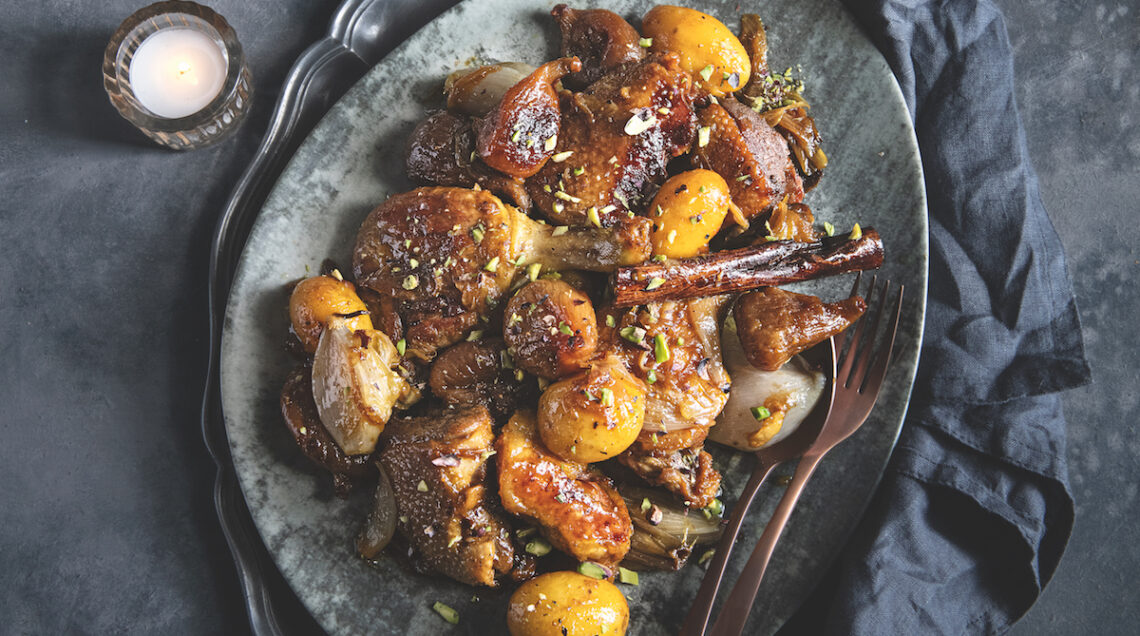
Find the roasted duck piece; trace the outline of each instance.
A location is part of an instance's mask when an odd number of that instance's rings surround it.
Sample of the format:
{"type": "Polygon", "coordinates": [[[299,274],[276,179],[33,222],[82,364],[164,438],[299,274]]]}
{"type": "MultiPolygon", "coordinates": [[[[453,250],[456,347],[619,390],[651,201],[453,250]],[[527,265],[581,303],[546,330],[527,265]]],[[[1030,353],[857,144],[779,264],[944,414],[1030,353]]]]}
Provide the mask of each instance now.
{"type": "Polygon", "coordinates": [[[658,451],[648,450],[639,444],[633,446],[619,457],[619,462],[650,484],[662,486],[675,495],[688,507],[703,508],[712,503],[720,490],[721,474],[714,468],[711,455],[703,450],[703,444],[698,443],[694,446],[670,451],[658,451]]]}
{"type": "Polygon", "coordinates": [[[432,362],[429,383],[433,394],[451,405],[458,406],[478,404],[486,406],[497,420],[503,420],[524,404],[533,404],[538,394],[537,385],[533,378],[527,378],[516,371],[502,339],[494,338],[484,338],[475,341],[461,342],[446,349],[432,362]]]}
{"type": "Polygon", "coordinates": [[[593,306],[586,294],[563,281],[542,279],[534,281],[524,286],[511,298],[504,311],[504,336],[514,362],[519,368],[547,379],[553,379],[574,373],[587,365],[594,356],[597,340],[597,324],[593,306]]]}
{"type": "Polygon", "coordinates": [[[613,325],[602,329],[601,340],[603,347],[619,356],[634,375],[645,381],[648,388],[644,431],[664,433],[695,427],[710,427],[726,401],[731,381],[722,364],[719,337],[720,318],[727,296],[720,296],[686,301],[655,303],[622,310],[611,309],[602,313],[613,318],[613,325]]]}
{"type": "Polygon", "coordinates": [[[502,99],[478,124],[476,146],[477,155],[489,166],[511,177],[526,178],[537,172],[554,152],[560,128],[559,101],[552,85],[568,73],[582,69],[580,61],[573,57],[565,57],[545,64],[506,91],[502,99]]]}
{"type": "Polygon", "coordinates": [[[413,182],[424,185],[471,187],[478,185],[498,195],[506,198],[524,210],[530,207],[530,199],[521,180],[513,178],[491,169],[476,158],[475,150],[476,134],[470,117],[446,111],[440,111],[430,116],[415,127],[405,147],[405,165],[407,174],[413,182]]]}
{"type": "Polygon", "coordinates": [[[854,296],[832,303],[824,303],[817,297],[786,291],[773,286],[742,295],[737,301],[733,311],[737,329],[744,351],[750,363],[758,368],[774,372],[793,356],[830,337],[843,331],[866,311],[866,304],[863,298],[854,296]]]}
{"type": "Polygon", "coordinates": [[[486,191],[443,187],[419,189],[394,195],[371,212],[358,233],[352,260],[357,283],[393,300],[392,308],[400,320],[388,316],[376,317],[375,322],[403,332],[409,355],[430,360],[440,348],[461,340],[501,299],[519,267],[532,262],[553,269],[611,270],[619,264],[641,262],[648,256],[648,223],[639,227],[631,225],[616,229],[550,227],[534,221],[486,191]]]}
{"type": "Polygon", "coordinates": [[[864,228],[847,236],[829,237],[810,242],[786,241],[767,241],[748,247],[717,252],[709,255],[663,263],[655,263],[617,268],[611,279],[615,305],[620,307],[666,300],[689,298],[743,291],[784,284],[843,273],[879,268],[884,258],[882,240],[874,228],[864,228]]]}
{"type": "Polygon", "coordinates": [[[692,110],[693,91],[691,77],[679,68],[676,56],[664,55],[612,70],[581,93],[569,94],[563,99],[561,130],[553,159],[527,181],[527,188],[536,207],[551,220],[568,225],[594,225],[604,227],[617,225],[643,206],[655,187],[665,179],[667,160],[688,150],[695,136],[695,116],[692,110]]]}
{"type": "Polygon", "coordinates": [[[611,567],[617,564],[629,550],[632,525],[626,505],[607,477],[583,464],[563,461],[547,451],[539,440],[533,412],[521,410],[513,416],[496,441],[500,494],[504,506],[509,512],[537,521],[544,534],[554,546],[581,561],[591,561],[611,567]]]}
{"type": "Polygon", "coordinates": [[[285,381],[280,398],[281,413],[301,452],[316,464],[332,473],[334,480],[334,489],[339,496],[346,496],[353,486],[354,481],[365,476],[371,469],[369,455],[348,455],[338,446],[322,423],[312,396],[311,381],[311,367],[301,366],[292,371],[285,381]]]}
{"type": "Polygon", "coordinates": [[[741,92],[745,101],[787,140],[797,167],[804,180],[804,191],[811,190],[818,182],[827,163],[827,158],[820,145],[820,135],[812,117],[807,113],[808,105],[801,95],[803,91],[803,84],[792,77],[790,70],[774,74],[768,70],[766,30],[759,16],[746,14],[741,17],[741,41],[748,52],[752,67],[750,80],[741,92]]]}
{"type": "Polygon", "coordinates": [[[708,129],[708,143],[695,148],[691,156],[694,166],[713,170],[722,176],[729,185],[733,201],[742,211],[746,219],[762,223],[776,203],[786,198],[791,202],[800,202],[803,198],[802,182],[792,162],[786,141],[756,112],[732,99],[726,98],[715,104],[711,104],[699,112],[699,126],[708,129]]]}
{"type": "Polygon", "coordinates": [[[486,487],[486,463],[494,437],[490,413],[481,406],[453,409],[441,409],[418,417],[394,418],[386,435],[387,445],[378,457],[391,482],[400,515],[398,529],[417,553],[435,570],[458,581],[473,585],[496,586],[496,575],[507,573],[512,568],[513,552],[508,527],[492,507],[491,496],[486,487]]]}
{"type": "Polygon", "coordinates": [[[722,363],[719,336],[719,327],[727,296],[675,302],[654,303],[608,314],[615,316],[614,326],[603,330],[603,342],[625,360],[635,375],[645,380],[648,389],[645,420],[638,440],[618,460],[650,483],[663,486],[694,506],[703,507],[714,498],[719,488],[720,476],[712,466],[711,458],[702,449],[702,442],[728,398],[731,381],[722,363]]]}
{"type": "Polygon", "coordinates": [[[557,22],[561,31],[561,53],[563,57],[575,56],[582,61],[582,70],[564,77],[563,85],[573,90],[583,90],[612,68],[641,61],[645,50],[639,43],[640,34],[619,15],[611,11],[603,9],[575,10],[564,4],[555,5],[551,13],[557,22]]]}

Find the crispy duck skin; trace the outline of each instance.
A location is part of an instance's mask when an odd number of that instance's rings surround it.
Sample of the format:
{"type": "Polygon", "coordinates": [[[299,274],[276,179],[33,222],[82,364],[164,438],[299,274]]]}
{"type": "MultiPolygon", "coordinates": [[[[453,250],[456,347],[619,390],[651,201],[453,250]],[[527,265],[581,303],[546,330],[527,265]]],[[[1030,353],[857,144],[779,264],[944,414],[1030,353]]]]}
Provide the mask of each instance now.
{"type": "Polygon", "coordinates": [[[631,225],[618,229],[583,228],[561,229],[538,223],[486,191],[441,187],[419,189],[394,195],[371,212],[358,233],[354,249],[353,270],[358,285],[393,299],[389,307],[400,317],[376,316],[376,324],[401,326],[409,355],[429,361],[438,350],[461,340],[507,291],[517,268],[535,262],[546,268],[610,271],[621,264],[643,262],[649,253],[648,220],[640,229],[631,225]]]}
{"type": "Polygon", "coordinates": [[[712,458],[703,448],[703,444],[698,444],[693,447],[670,451],[648,451],[636,444],[620,455],[618,461],[650,484],[663,487],[677,496],[689,507],[704,508],[712,503],[720,489],[721,475],[713,466],[712,458]]]}
{"type": "Polygon", "coordinates": [[[537,172],[553,153],[553,145],[559,134],[560,122],[559,99],[552,86],[568,73],[581,69],[581,63],[576,57],[566,57],[546,63],[506,91],[502,99],[477,125],[476,151],[479,157],[489,166],[511,177],[526,178],[537,172]]]}
{"type": "Polygon", "coordinates": [[[855,296],[832,303],[824,303],[817,297],[786,291],[771,286],[742,295],[736,302],[733,312],[743,350],[751,365],[764,370],[776,371],[793,356],[846,329],[866,311],[866,304],[863,298],[855,296]]]}
{"type": "Polygon", "coordinates": [[[491,169],[474,157],[476,134],[470,117],[448,111],[440,111],[429,116],[414,129],[405,146],[405,165],[407,174],[412,181],[424,185],[471,187],[478,185],[513,202],[518,207],[525,209],[530,208],[530,200],[522,181],[491,169]]]}
{"type": "Polygon", "coordinates": [[[429,383],[433,394],[453,406],[480,404],[488,408],[497,421],[502,421],[524,404],[533,404],[538,396],[537,385],[533,378],[516,376],[515,371],[504,365],[506,346],[502,340],[497,338],[484,338],[476,341],[462,342],[447,348],[432,362],[429,383]]]}
{"type": "Polygon", "coordinates": [[[695,134],[695,116],[692,109],[693,90],[691,77],[681,69],[675,55],[665,55],[615,69],[602,77],[582,93],[563,93],[561,130],[552,160],[527,181],[527,187],[536,208],[553,221],[567,225],[585,225],[593,223],[608,227],[627,221],[629,213],[638,211],[666,175],[666,162],[690,149],[695,134]]]}
{"type": "Polygon", "coordinates": [[[586,465],[564,461],[545,449],[537,435],[535,413],[519,410],[502,430],[496,444],[500,492],[503,505],[509,512],[532,519],[540,525],[543,533],[555,547],[581,561],[591,561],[607,566],[617,565],[629,550],[632,531],[632,523],[624,501],[607,477],[586,465]]]}
{"type": "Polygon", "coordinates": [[[699,112],[699,125],[710,129],[708,145],[693,149],[692,160],[694,166],[715,171],[723,177],[728,185],[732,199],[750,222],[762,224],[773,207],[784,198],[793,204],[802,201],[804,193],[801,180],[793,165],[787,142],[760,115],[736,101],[726,98],[718,104],[712,104],[699,112]]]}
{"type": "Polygon", "coordinates": [[[493,509],[491,497],[486,487],[486,461],[494,438],[490,413],[483,406],[454,409],[443,409],[417,417],[392,418],[385,433],[388,445],[378,456],[390,479],[400,515],[398,529],[425,562],[433,569],[460,582],[472,585],[496,586],[496,576],[511,571],[513,556],[508,526],[493,509]]]}
{"type": "Polygon", "coordinates": [[[706,428],[711,426],[727,401],[731,381],[722,363],[718,328],[727,296],[672,301],[603,312],[614,317],[614,327],[602,327],[600,338],[602,347],[618,355],[634,375],[645,381],[648,388],[645,417],[641,435],[672,432],[690,428],[706,428]]]}
{"type": "Polygon", "coordinates": [[[656,263],[618,268],[611,279],[615,305],[621,307],[667,300],[699,297],[757,289],[844,273],[878,268],[882,264],[884,256],[882,240],[877,231],[870,227],[862,229],[859,238],[838,236],[810,242],[775,241],[667,263],[656,263]]]}
{"type": "Polygon", "coordinates": [[[575,56],[582,61],[582,70],[563,77],[563,85],[572,90],[580,90],[587,87],[612,68],[626,64],[639,62],[643,59],[645,49],[639,45],[640,34],[618,14],[604,9],[574,10],[563,3],[555,6],[551,13],[557,22],[561,32],[561,53],[562,57],[575,56]]]}
{"type": "Polygon", "coordinates": [[[371,455],[347,455],[336,443],[321,421],[312,393],[311,367],[304,365],[294,369],[286,379],[280,397],[280,406],[284,420],[302,453],[317,465],[329,471],[334,476],[334,488],[338,496],[346,496],[353,486],[353,482],[365,476],[371,471],[371,455]]]}

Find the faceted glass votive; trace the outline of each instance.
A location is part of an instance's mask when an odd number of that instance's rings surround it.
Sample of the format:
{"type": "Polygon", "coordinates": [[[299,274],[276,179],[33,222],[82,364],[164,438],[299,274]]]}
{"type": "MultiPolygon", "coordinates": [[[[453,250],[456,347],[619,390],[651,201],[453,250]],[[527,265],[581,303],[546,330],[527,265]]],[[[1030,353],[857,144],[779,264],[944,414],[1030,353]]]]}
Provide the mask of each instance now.
{"type": "Polygon", "coordinates": [[[235,33],[225,19],[209,8],[193,2],[170,0],[145,7],[129,17],[120,26],[106,48],[103,64],[104,86],[111,102],[121,115],[157,143],[176,149],[198,148],[220,141],[235,131],[248,112],[252,95],[251,76],[235,33]]]}

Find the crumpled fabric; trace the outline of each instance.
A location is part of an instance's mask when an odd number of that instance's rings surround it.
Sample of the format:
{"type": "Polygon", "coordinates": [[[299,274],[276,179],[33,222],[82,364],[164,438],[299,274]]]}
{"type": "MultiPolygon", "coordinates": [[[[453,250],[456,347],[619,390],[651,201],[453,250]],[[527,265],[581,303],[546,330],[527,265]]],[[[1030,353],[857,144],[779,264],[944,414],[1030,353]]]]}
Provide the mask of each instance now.
{"type": "Polygon", "coordinates": [[[1090,382],[1078,314],[1065,266],[1062,246],[1041,202],[1015,102],[1011,47],[1000,11],[987,1],[845,0],[845,4],[890,63],[910,108],[924,167],[930,218],[930,278],[924,342],[907,419],[882,481],[863,519],[824,581],[780,633],[785,634],[955,634],[1002,633],[1030,608],[1054,573],[1071,532],[1074,511],[1065,456],[1065,423],[1058,392],[1090,382]]]}

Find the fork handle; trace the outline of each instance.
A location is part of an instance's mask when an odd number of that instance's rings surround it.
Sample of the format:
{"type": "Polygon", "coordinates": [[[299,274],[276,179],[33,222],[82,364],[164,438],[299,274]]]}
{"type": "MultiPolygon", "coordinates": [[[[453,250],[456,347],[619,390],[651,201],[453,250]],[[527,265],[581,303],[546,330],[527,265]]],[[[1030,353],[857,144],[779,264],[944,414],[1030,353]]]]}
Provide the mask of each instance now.
{"type": "Polygon", "coordinates": [[[748,619],[764,573],[784,528],[803,490],[823,456],[823,453],[804,456],[798,464],[793,478],[730,594],[711,632],[711,636],[739,636],[743,631],[748,619]]]}
{"type": "Polygon", "coordinates": [[[775,467],[783,463],[774,461],[767,462],[758,460],[751,476],[732,511],[729,521],[723,532],[695,600],[681,628],[680,636],[702,636],[705,632],[714,603],[725,571],[729,556],[732,551],[743,521],[757,494],[759,489],[775,467]]]}

